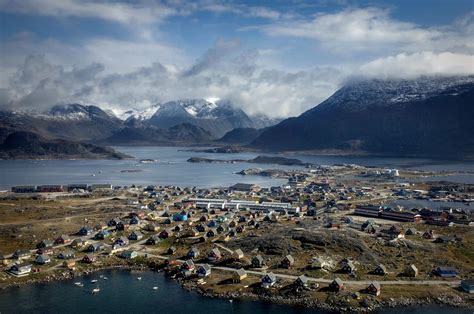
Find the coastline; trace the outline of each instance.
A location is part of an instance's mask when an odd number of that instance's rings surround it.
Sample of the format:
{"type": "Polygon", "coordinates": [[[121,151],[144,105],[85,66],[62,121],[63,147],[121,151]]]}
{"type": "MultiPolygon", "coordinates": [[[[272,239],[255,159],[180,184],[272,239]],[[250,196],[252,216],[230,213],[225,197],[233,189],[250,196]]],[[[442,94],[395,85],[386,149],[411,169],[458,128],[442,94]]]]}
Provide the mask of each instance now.
{"type": "Polygon", "coordinates": [[[332,304],[309,297],[303,297],[258,294],[251,292],[236,291],[223,293],[218,292],[198,286],[194,281],[183,278],[173,278],[168,275],[166,270],[161,263],[155,263],[155,261],[146,261],[146,264],[137,263],[131,264],[125,264],[107,265],[81,270],[73,270],[61,272],[56,272],[40,278],[33,278],[29,277],[26,281],[12,283],[0,286],[0,290],[4,290],[16,287],[20,288],[29,285],[65,281],[83,277],[91,274],[103,271],[123,271],[156,272],[173,279],[181,288],[191,292],[195,292],[204,297],[209,298],[218,298],[223,299],[274,303],[294,307],[300,307],[317,309],[330,312],[360,312],[367,313],[390,308],[396,309],[396,308],[419,307],[434,305],[444,306],[461,309],[468,309],[473,306],[464,299],[460,297],[452,297],[442,296],[435,298],[410,298],[404,297],[392,298],[388,301],[384,300],[376,300],[370,304],[366,304],[356,307],[343,304],[332,304]]]}

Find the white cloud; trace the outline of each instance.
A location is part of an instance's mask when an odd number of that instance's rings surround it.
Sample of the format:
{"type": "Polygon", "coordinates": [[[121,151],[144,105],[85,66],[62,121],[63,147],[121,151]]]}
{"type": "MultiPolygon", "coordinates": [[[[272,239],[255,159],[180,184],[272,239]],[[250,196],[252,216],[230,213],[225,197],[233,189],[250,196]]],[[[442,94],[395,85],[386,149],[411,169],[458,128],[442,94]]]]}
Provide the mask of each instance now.
{"type": "Polygon", "coordinates": [[[437,54],[432,52],[419,52],[421,53],[406,54],[404,53],[393,56],[376,59],[361,66],[355,74],[374,78],[385,79],[392,79],[396,78],[407,79],[413,79],[422,76],[436,76],[441,75],[445,76],[462,75],[474,75],[474,55],[461,54],[457,54],[449,52],[445,52],[437,54]]]}
{"type": "Polygon", "coordinates": [[[366,8],[348,9],[336,13],[324,14],[318,14],[310,19],[284,21],[246,29],[258,29],[271,36],[284,36],[314,39],[324,47],[336,52],[347,53],[355,50],[364,51],[377,51],[388,49],[398,51],[420,51],[420,48],[431,50],[446,50],[454,47],[458,50],[462,49],[472,51],[473,45],[469,38],[473,40],[472,27],[472,18],[460,20],[454,27],[424,28],[415,24],[392,19],[389,14],[390,10],[370,7],[366,8]]]}
{"type": "Polygon", "coordinates": [[[141,3],[121,2],[108,2],[85,0],[23,0],[19,1],[5,0],[0,0],[0,10],[4,12],[21,13],[21,14],[66,17],[70,16],[75,17],[92,17],[125,24],[134,23],[155,23],[167,17],[177,13],[175,9],[170,7],[151,2],[146,2],[146,5],[141,3]]]}

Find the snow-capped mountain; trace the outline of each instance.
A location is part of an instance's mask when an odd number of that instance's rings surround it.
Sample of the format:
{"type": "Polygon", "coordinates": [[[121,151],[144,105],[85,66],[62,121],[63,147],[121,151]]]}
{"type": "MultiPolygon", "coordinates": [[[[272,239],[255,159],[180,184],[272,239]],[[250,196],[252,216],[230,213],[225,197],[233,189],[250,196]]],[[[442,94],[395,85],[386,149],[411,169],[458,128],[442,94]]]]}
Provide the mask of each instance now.
{"type": "Polygon", "coordinates": [[[262,114],[250,117],[243,111],[235,107],[230,101],[215,99],[186,99],[171,101],[161,104],[157,104],[142,110],[132,109],[115,114],[130,127],[150,127],[169,128],[183,123],[187,123],[201,127],[212,134],[217,138],[221,136],[227,132],[236,128],[261,128],[270,126],[279,122],[280,120],[267,117],[262,114]]]}
{"type": "Polygon", "coordinates": [[[314,109],[319,108],[332,108],[342,106],[348,110],[359,110],[374,106],[390,106],[403,103],[419,101],[447,93],[454,96],[470,88],[468,85],[474,83],[474,76],[466,76],[462,77],[440,77],[434,78],[424,77],[413,80],[368,80],[356,81],[349,83],[340,89],[333,95],[314,109]]]}
{"type": "Polygon", "coordinates": [[[6,130],[5,134],[11,131],[29,131],[36,132],[42,136],[52,138],[56,138],[86,141],[93,140],[112,134],[116,130],[121,127],[123,122],[114,115],[106,112],[98,107],[75,104],[68,104],[66,105],[58,105],[45,112],[21,111],[2,112],[0,115],[0,126],[6,130]]]}
{"type": "Polygon", "coordinates": [[[238,127],[254,127],[253,121],[241,110],[234,107],[229,101],[222,101],[212,102],[202,99],[188,99],[186,100],[180,100],[172,101],[157,105],[144,111],[131,114],[126,120],[126,125],[167,128],[182,124],[187,123],[200,127],[209,132],[216,138],[220,137],[228,131],[238,127]]]}
{"type": "Polygon", "coordinates": [[[423,78],[415,80],[371,80],[349,83],[319,105],[309,110],[298,117],[287,119],[263,132],[251,145],[268,150],[314,150],[323,152],[342,151],[353,153],[361,153],[406,156],[454,157],[459,158],[465,156],[474,157],[474,99],[474,77],[423,78]]]}

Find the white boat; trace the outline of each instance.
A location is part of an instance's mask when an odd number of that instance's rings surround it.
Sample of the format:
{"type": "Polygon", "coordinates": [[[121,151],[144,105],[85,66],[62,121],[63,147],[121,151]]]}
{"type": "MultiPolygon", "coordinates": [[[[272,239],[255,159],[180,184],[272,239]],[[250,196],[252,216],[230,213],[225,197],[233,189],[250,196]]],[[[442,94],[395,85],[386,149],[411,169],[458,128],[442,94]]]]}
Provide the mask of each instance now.
{"type": "Polygon", "coordinates": [[[137,280],[141,280],[143,278],[141,277],[137,277],[137,280]]]}
{"type": "Polygon", "coordinates": [[[95,280],[91,280],[91,283],[95,283],[99,280],[93,279],[95,280]]]}
{"type": "Polygon", "coordinates": [[[93,289],[92,292],[93,294],[96,293],[100,292],[100,288],[98,287],[97,287],[93,289]]]}
{"type": "Polygon", "coordinates": [[[104,276],[105,275],[100,275],[99,278],[103,278],[104,276]]]}
{"type": "Polygon", "coordinates": [[[83,287],[82,286],[84,285],[80,282],[77,282],[73,283],[77,286],[83,287]]]}
{"type": "Polygon", "coordinates": [[[155,286],[154,285],[153,290],[158,290],[158,288],[159,287],[155,286]]]}
{"type": "Polygon", "coordinates": [[[105,277],[104,275],[103,280],[108,280],[108,277],[105,277]]]}

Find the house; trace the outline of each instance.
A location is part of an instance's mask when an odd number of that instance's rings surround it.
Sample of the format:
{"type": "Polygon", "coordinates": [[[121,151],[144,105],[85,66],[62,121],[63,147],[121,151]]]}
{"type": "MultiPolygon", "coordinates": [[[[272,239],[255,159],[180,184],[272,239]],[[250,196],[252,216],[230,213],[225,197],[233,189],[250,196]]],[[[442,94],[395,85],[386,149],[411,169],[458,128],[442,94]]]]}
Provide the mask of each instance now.
{"type": "Polygon", "coordinates": [[[175,232],[179,232],[183,231],[183,228],[184,230],[183,224],[179,224],[177,225],[173,228],[174,233],[175,232]]]}
{"type": "Polygon", "coordinates": [[[238,183],[234,185],[230,187],[229,186],[229,191],[232,192],[242,192],[244,193],[257,192],[261,189],[258,185],[252,184],[240,183],[238,183]]]}
{"type": "Polygon", "coordinates": [[[290,255],[288,255],[284,257],[280,264],[282,268],[287,268],[287,269],[294,265],[294,258],[290,255]]]}
{"type": "Polygon", "coordinates": [[[53,247],[54,243],[54,241],[50,240],[44,240],[40,242],[36,245],[36,248],[40,249],[41,248],[49,248],[53,247]]]}
{"type": "Polygon", "coordinates": [[[200,224],[196,226],[195,229],[200,232],[206,232],[208,229],[208,227],[204,225],[200,224]]]}
{"type": "Polygon", "coordinates": [[[32,267],[32,265],[28,263],[24,263],[22,264],[14,264],[14,265],[10,267],[9,272],[16,276],[25,276],[31,273],[32,267]]]}
{"type": "Polygon", "coordinates": [[[46,254],[40,254],[42,255],[38,255],[35,259],[35,263],[40,264],[38,265],[43,265],[51,262],[51,258],[46,254]]]}
{"type": "Polygon", "coordinates": [[[217,222],[214,220],[210,220],[207,225],[207,227],[211,228],[215,228],[217,226],[217,222]]]}
{"type": "Polygon", "coordinates": [[[59,245],[63,244],[67,244],[67,243],[71,242],[71,238],[67,235],[64,234],[62,235],[55,240],[55,244],[59,245]]]}
{"type": "Polygon", "coordinates": [[[102,230],[100,231],[93,237],[97,240],[103,240],[109,237],[110,236],[110,232],[107,230],[102,230]]]}
{"type": "Polygon", "coordinates": [[[456,277],[458,273],[457,270],[453,267],[448,267],[440,266],[436,268],[435,273],[439,276],[447,278],[450,277],[456,277]]]}
{"type": "Polygon", "coordinates": [[[146,242],[147,245],[155,245],[161,242],[161,238],[160,237],[156,235],[152,235],[146,242]]]}
{"type": "Polygon", "coordinates": [[[188,251],[187,256],[189,258],[194,259],[198,257],[200,253],[198,249],[195,247],[193,247],[188,251]]]}
{"type": "Polygon", "coordinates": [[[115,244],[119,246],[125,246],[129,244],[129,239],[127,237],[123,236],[119,238],[114,241],[114,245],[115,244]]]}
{"type": "Polygon", "coordinates": [[[269,274],[264,275],[261,280],[261,284],[263,288],[269,288],[273,286],[276,282],[276,278],[275,274],[271,273],[267,273],[269,274]]]}
{"type": "Polygon", "coordinates": [[[175,254],[177,249],[175,248],[177,247],[172,246],[168,248],[167,253],[167,254],[172,255],[174,255],[175,254]]]}
{"type": "Polygon", "coordinates": [[[180,268],[182,273],[187,276],[188,275],[192,274],[192,273],[195,269],[195,265],[193,261],[191,260],[186,260],[181,266],[180,268]]]}
{"type": "Polygon", "coordinates": [[[122,251],[121,257],[125,258],[126,259],[133,259],[137,257],[138,257],[138,253],[136,251],[132,250],[127,250],[123,252],[122,251]]]}
{"type": "Polygon", "coordinates": [[[467,280],[463,280],[460,285],[461,289],[468,293],[474,293],[474,279],[469,279],[467,280]]]}
{"type": "Polygon", "coordinates": [[[167,229],[161,231],[159,235],[160,238],[162,239],[166,239],[172,236],[173,234],[173,232],[171,228],[167,228],[167,229]]]}
{"type": "Polygon", "coordinates": [[[105,248],[103,244],[99,243],[94,243],[90,245],[89,246],[87,250],[89,252],[96,252],[103,251],[105,248]]]}
{"type": "Polygon", "coordinates": [[[425,239],[434,239],[435,236],[434,235],[433,230],[427,230],[429,231],[425,231],[422,236],[425,239]]]}
{"type": "Polygon", "coordinates": [[[95,256],[91,254],[88,254],[83,257],[82,262],[90,264],[95,262],[96,261],[96,257],[95,256]]]}
{"type": "Polygon", "coordinates": [[[62,265],[64,268],[72,270],[75,269],[76,262],[73,260],[65,260],[62,265]]]}
{"type": "Polygon", "coordinates": [[[332,291],[338,292],[344,289],[344,286],[342,280],[339,278],[335,278],[329,285],[329,289],[332,291]]]}
{"type": "Polygon", "coordinates": [[[25,259],[30,257],[31,256],[31,252],[29,250],[23,249],[19,249],[14,252],[13,257],[15,259],[25,259]]]}
{"type": "Polygon", "coordinates": [[[148,223],[145,227],[145,230],[149,231],[154,232],[158,231],[160,228],[158,225],[152,222],[148,223]]]}
{"type": "Polygon", "coordinates": [[[209,237],[214,237],[217,233],[216,229],[215,228],[211,228],[207,231],[206,236],[206,237],[211,238],[209,237]]]}
{"type": "Polygon", "coordinates": [[[414,228],[409,228],[405,233],[405,235],[415,235],[417,234],[417,230],[414,228]]]}
{"type": "Polygon", "coordinates": [[[70,247],[76,248],[80,248],[86,245],[87,245],[87,241],[79,238],[77,238],[72,241],[70,245],[72,246],[70,247]]]}
{"type": "Polygon", "coordinates": [[[213,248],[208,255],[208,258],[210,262],[215,262],[219,261],[222,257],[222,255],[219,249],[217,248],[213,248]]]}
{"type": "Polygon", "coordinates": [[[242,250],[240,249],[236,249],[236,250],[232,252],[232,258],[236,261],[242,259],[244,256],[244,254],[242,250]]]}
{"type": "Polygon", "coordinates": [[[130,225],[136,225],[140,224],[140,218],[139,220],[138,216],[133,216],[130,220],[130,225]]]}
{"type": "Polygon", "coordinates": [[[308,285],[308,279],[305,275],[301,275],[295,280],[294,285],[298,287],[307,287],[308,285]]]}
{"type": "Polygon", "coordinates": [[[366,289],[367,293],[372,294],[376,296],[380,295],[381,288],[380,284],[376,281],[373,281],[368,285],[366,289]]]}
{"type": "Polygon", "coordinates": [[[262,256],[260,255],[256,255],[258,256],[254,256],[251,261],[251,264],[253,268],[263,268],[261,267],[265,266],[265,262],[262,256]]]}
{"type": "Polygon", "coordinates": [[[67,250],[60,252],[57,257],[59,259],[71,259],[75,257],[75,253],[71,250],[67,250]]]}
{"type": "Polygon", "coordinates": [[[242,268],[241,268],[234,271],[232,277],[232,281],[235,283],[239,283],[246,278],[247,278],[247,272],[242,268]]]}
{"type": "Polygon", "coordinates": [[[385,266],[383,264],[379,264],[374,270],[373,273],[377,275],[385,275],[387,274],[387,270],[385,266]]]}
{"type": "Polygon", "coordinates": [[[197,273],[199,277],[206,277],[210,275],[211,273],[211,268],[208,264],[204,264],[204,265],[199,266],[197,270],[197,273]]]}
{"type": "Polygon", "coordinates": [[[128,237],[129,240],[137,241],[142,239],[143,238],[143,234],[139,231],[133,231],[128,237]]]}
{"type": "Polygon", "coordinates": [[[405,275],[409,277],[416,277],[418,274],[418,270],[416,266],[412,264],[405,270],[405,275]]]}
{"type": "Polygon", "coordinates": [[[353,262],[352,261],[348,261],[345,265],[344,264],[341,270],[346,273],[353,273],[356,269],[356,268],[353,262]]]}
{"type": "Polygon", "coordinates": [[[40,248],[35,252],[39,255],[44,254],[53,254],[54,252],[53,248],[51,247],[47,247],[49,248],[40,248]]]}
{"type": "Polygon", "coordinates": [[[108,226],[113,227],[113,226],[117,226],[121,221],[121,219],[119,218],[115,218],[111,219],[108,223],[108,226]]]}
{"type": "Polygon", "coordinates": [[[448,243],[455,242],[455,238],[450,236],[444,235],[442,235],[438,237],[434,240],[434,243],[441,243],[445,244],[448,243]]]}
{"type": "Polygon", "coordinates": [[[130,228],[130,224],[126,222],[120,221],[121,222],[117,223],[116,228],[117,231],[124,231],[129,229],[130,228]]]}
{"type": "Polygon", "coordinates": [[[192,228],[187,231],[187,235],[191,237],[195,237],[199,235],[199,231],[195,228],[194,227],[192,228]]]}

